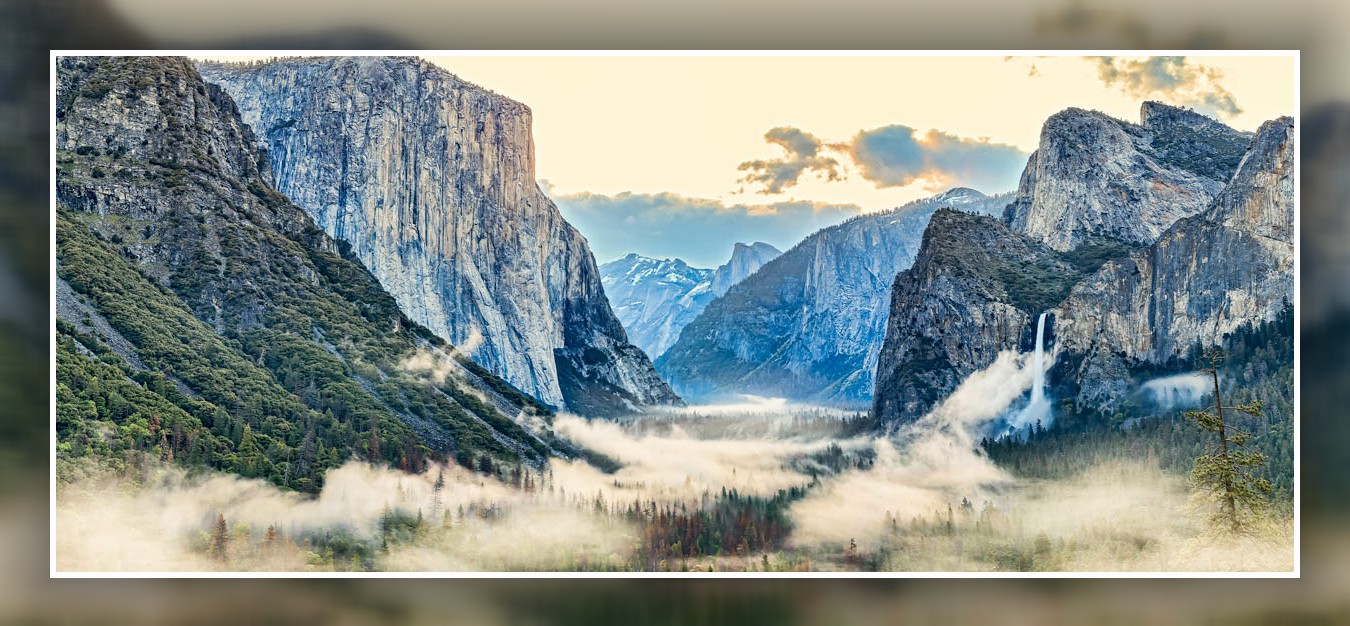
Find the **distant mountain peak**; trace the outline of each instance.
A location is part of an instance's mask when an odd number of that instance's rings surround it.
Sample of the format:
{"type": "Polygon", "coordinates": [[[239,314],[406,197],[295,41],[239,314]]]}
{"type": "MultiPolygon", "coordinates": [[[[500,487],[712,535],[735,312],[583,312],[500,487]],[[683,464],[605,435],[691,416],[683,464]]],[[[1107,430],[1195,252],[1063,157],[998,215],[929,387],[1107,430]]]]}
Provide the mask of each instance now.
{"type": "Polygon", "coordinates": [[[967,187],[953,187],[932,198],[938,202],[960,202],[962,203],[987,199],[987,195],[977,190],[967,187]]]}
{"type": "Polygon", "coordinates": [[[679,340],[657,360],[657,368],[677,387],[702,400],[715,400],[745,393],[860,408],[870,401],[876,360],[884,336],[888,294],[897,272],[911,265],[934,209],[954,206],[956,211],[989,215],[1001,210],[1011,194],[989,197],[964,187],[888,210],[856,216],[812,234],[726,290],[680,333],[679,340]]]}
{"type": "Polygon", "coordinates": [[[783,254],[778,248],[763,242],[756,242],[752,244],[737,242],[733,247],[732,255],[728,262],[718,267],[711,281],[711,290],[714,295],[719,297],[727,292],[733,286],[748,277],[765,264],[783,254]]]}

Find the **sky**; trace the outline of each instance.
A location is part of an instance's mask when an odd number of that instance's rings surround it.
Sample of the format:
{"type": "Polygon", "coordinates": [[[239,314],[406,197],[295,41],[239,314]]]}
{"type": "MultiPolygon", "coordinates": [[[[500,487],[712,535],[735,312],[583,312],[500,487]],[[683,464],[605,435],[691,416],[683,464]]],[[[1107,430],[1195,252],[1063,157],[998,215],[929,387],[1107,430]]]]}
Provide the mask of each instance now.
{"type": "Polygon", "coordinates": [[[679,257],[698,267],[714,267],[726,261],[735,242],[765,241],[786,250],[806,235],[857,214],[888,209],[960,185],[991,193],[1013,190],[1047,116],[1070,106],[1093,109],[1136,122],[1141,102],[1150,99],[1190,107],[1242,130],[1255,130],[1264,120],[1296,113],[1296,63],[1291,57],[1227,56],[1170,57],[810,56],[427,56],[430,60],[464,79],[531,106],[538,179],[566,217],[586,236],[598,261],[605,262],[631,252],[658,257],[679,257]]]}

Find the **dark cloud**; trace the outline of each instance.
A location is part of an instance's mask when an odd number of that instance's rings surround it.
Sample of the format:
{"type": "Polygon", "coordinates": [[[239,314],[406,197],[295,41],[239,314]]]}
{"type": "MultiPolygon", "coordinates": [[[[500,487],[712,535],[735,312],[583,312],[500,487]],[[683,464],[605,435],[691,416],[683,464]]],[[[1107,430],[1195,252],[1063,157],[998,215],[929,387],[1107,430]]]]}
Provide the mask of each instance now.
{"type": "Polygon", "coordinates": [[[785,156],[778,159],[754,160],[741,163],[738,169],[746,173],[739,182],[762,186],[760,193],[775,194],[795,185],[803,174],[811,172],[831,181],[840,180],[841,176],[838,162],[833,158],[821,155],[823,144],[818,138],[797,128],[787,127],[776,127],[765,133],[765,141],[784,148],[785,156]]]}
{"type": "Polygon", "coordinates": [[[847,147],[853,160],[861,170],[863,177],[881,187],[895,187],[908,185],[920,178],[936,179],[947,185],[958,185],[974,187],[989,193],[996,193],[1014,188],[1026,161],[1027,154],[1010,145],[991,142],[986,139],[970,139],[939,131],[918,134],[914,128],[902,125],[892,125],[858,133],[847,147]]]}
{"type": "Polygon", "coordinates": [[[585,193],[554,195],[553,199],[567,220],[586,237],[598,261],[604,262],[632,252],[654,257],[678,257],[695,266],[714,267],[726,261],[737,241],[764,241],[785,250],[818,229],[835,224],[860,213],[862,208],[852,204],[831,204],[797,201],[758,205],[727,205],[712,199],[690,198],[672,193],[642,194],[625,192],[615,195],[585,193]]]}
{"type": "Polygon", "coordinates": [[[1142,99],[1161,99],[1176,104],[1190,106],[1204,113],[1215,116],[1230,117],[1240,114],[1243,110],[1229,91],[1221,85],[1223,74],[1219,69],[1190,63],[1184,56],[1161,56],[1144,59],[1122,59],[1114,57],[1098,57],[1094,59],[1100,80],[1108,86],[1116,86],[1128,95],[1142,99]]]}

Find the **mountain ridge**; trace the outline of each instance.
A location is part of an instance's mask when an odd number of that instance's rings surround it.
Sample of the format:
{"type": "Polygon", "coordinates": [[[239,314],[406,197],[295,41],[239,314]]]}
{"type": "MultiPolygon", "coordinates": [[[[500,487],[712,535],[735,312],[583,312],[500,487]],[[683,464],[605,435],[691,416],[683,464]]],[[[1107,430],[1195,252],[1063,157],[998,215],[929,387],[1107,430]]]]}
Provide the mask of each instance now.
{"type": "Polygon", "coordinates": [[[476,361],[547,404],[594,415],[640,412],[645,406],[680,403],[640,349],[631,344],[605,298],[598,267],[583,236],[565,220],[535,181],[531,111],[526,105],[466,83],[443,68],[414,57],[325,57],[285,59],[245,66],[198,63],[201,73],[234,96],[242,115],[266,147],[278,190],[296,200],[330,236],[346,242],[412,319],[467,350],[476,361]]]}
{"type": "Polygon", "coordinates": [[[912,262],[925,225],[937,206],[952,205],[989,214],[1004,208],[1008,195],[988,196],[971,189],[959,188],[886,211],[855,217],[810,235],[711,302],[699,317],[684,328],[676,344],[657,360],[657,368],[681,395],[712,400],[749,394],[848,406],[862,406],[870,402],[875,360],[882,339],[890,287],[897,271],[912,262]]]}
{"type": "Polygon", "coordinates": [[[552,420],[548,409],[457,353],[456,349],[407,318],[371,274],[271,184],[270,171],[228,94],[204,82],[187,59],[171,57],[60,58],[57,69],[57,437],[67,473],[82,459],[123,464],[142,452],[264,479],[299,491],[317,492],[328,469],[351,457],[416,471],[435,459],[451,459],[474,467],[495,467],[498,462],[538,464],[546,455],[571,453],[570,446],[527,424],[552,420]],[[410,364],[418,357],[436,359],[442,375],[432,377],[410,364]],[[110,428],[127,436],[111,443],[98,432],[110,428]]]}
{"type": "Polygon", "coordinates": [[[632,253],[600,266],[602,281],[611,305],[634,343],[654,359],[659,357],[674,343],[682,329],[700,313],[707,304],[781,253],[770,244],[759,242],[748,244],[737,242],[728,261],[715,269],[693,268],[679,258],[656,259],[632,253]]]}
{"type": "MultiPolygon", "coordinates": [[[[1209,194],[1205,207],[1185,210],[1153,239],[1139,242],[1145,231],[1072,232],[1082,208],[1066,202],[1061,208],[1063,231],[1048,235],[1023,220],[1037,190],[1037,173],[1044,166],[1033,153],[1016,200],[1005,211],[1003,221],[961,224],[945,216],[930,223],[918,262],[895,281],[883,357],[879,361],[873,416],[886,425],[919,418],[965,376],[989,364],[1000,350],[1029,350],[1034,319],[1042,312],[1049,312],[1048,339],[1058,357],[1051,381],[1080,411],[1108,411],[1129,394],[1136,371],[1164,366],[1199,346],[1216,345],[1232,332],[1276,319],[1292,296],[1293,150],[1292,119],[1269,120],[1255,135],[1241,134],[1246,147],[1238,159],[1227,153],[1232,130],[1198,114],[1156,103],[1144,103],[1141,114],[1154,133],[1173,128],[1200,129],[1210,134],[1182,135],[1169,145],[1173,155],[1219,155],[1225,160],[1194,161],[1234,168],[1221,188],[1209,194]],[[985,258],[993,248],[1006,251],[999,259],[985,258]]],[[[1072,176],[1138,190],[1184,175],[1166,167],[1108,170],[1108,179],[1093,165],[1137,158],[1138,144],[1131,142],[1097,145],[1102,153],[1113,147],[1123,154],[1096,154],[1061,169],[1064,186],[1083,188],[1072,176]]],[[[1048,121],[1088,117],[1091,129],[1104,124],[1129,124],[1071,108],[1048,121]]],[[[1118,218],[1127,220],[1131,211],[1156,212],[1156,207],[1142,201],[1104,206],[1118,218]]],[[[1038,151],[1058,152],[1062,137],[1052,136],[1038,151]]],[[[1075,148],[1059,158],[1082,156],[1075,148]]]]}

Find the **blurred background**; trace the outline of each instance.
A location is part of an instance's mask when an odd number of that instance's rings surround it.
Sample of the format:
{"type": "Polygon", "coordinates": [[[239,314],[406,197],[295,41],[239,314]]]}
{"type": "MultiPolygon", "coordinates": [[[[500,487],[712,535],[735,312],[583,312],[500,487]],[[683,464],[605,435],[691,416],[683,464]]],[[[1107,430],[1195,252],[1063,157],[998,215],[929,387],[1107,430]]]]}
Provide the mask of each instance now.
{"type": "Polygon", "coordinates": [[[998,623],[1311,624],[1350,623],[1349,464],[1341,449],[1350,431],[1350,111],[1350,78],[1345,73],[1350,5],[1339,0],[1288,0],[1272,3],[1081,0],[945,0],[938,2],[759,0],[740,1],[508,0],[492,3],[425,0],[184,2],[180,0],[8,0],[0,8],[0,400],[0,623],[351,622],[503,624],[682,623],[737,624],[998,623]],[[1302,49],[1301,286],[1302,579],[1266,581],[1039,580],[675,581],[656,580],[112,581],[48,580],[49,174],[49,49],[205,49],[278,50],[367,49],[1302,49]]]}

